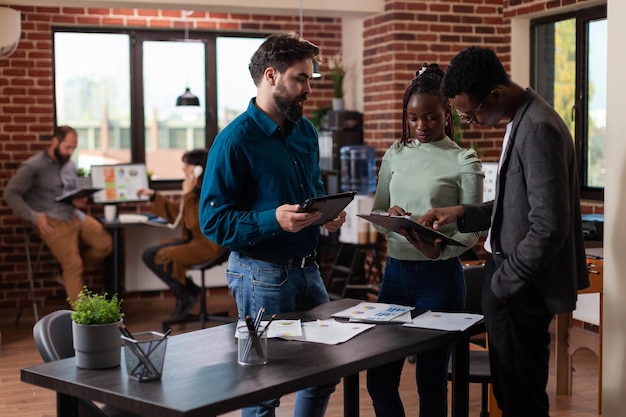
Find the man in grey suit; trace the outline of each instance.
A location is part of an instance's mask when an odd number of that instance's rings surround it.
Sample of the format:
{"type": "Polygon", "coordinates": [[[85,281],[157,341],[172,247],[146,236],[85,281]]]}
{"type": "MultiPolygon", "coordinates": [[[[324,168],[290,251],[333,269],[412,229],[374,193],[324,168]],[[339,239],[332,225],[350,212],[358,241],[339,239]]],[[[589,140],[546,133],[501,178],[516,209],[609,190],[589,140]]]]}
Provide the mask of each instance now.
{"type": "MultiPolygon", "coordinates": [[[[489,253],[482,299],[489,344],[494,393],[504,417],[549,417],[549,402],[546,390],[548,375],[550,338],[548,328],[553,315],[575,309],[578,290],[589,286],[583,241],[575,150],[572,138],[565,124],[551,106],[529,88],[525,89],[510,80],[495,53],[488,48],[468,47],[452,59],[443,82],[443,92],[465,122],[482,126],[495,126],[503,118],[508,120],[501,154],[494,200],[480,204],[432,209],[419,221],[434,228],[456,220],[461,231],[490,230],[484,247],[489,253]]],[[[417,235],[409,235],[414,244],[423,244],[417,235]]]]}

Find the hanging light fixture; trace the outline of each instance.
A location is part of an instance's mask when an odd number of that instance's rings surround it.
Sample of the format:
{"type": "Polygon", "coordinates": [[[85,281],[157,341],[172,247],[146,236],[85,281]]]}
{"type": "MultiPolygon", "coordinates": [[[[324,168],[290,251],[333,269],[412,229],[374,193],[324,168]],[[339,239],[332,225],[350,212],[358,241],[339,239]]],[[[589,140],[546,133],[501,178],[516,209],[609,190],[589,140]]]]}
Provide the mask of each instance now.
{"type": "MultiPolygon", "coordinates": [[[[315,79],[321,78],[322,75],[321,72],[319,64],[315,58],[312,59],[313,67],[312,78],[315,79]]],[[[303,37],[303,8],[302,1],[304,0],[300,0],[299,5],[300,3],[299,12],[300,33],[300,37],[303,37]]]]}
{"type": "Polygon", "coordinates": [[[198,97],[191,93],[189,86],[189,59],[188,34],[188,16],[193,12],[188,10],[184,11],[185,29],[185,33],[186,63],[186,87],[185,91],[182,95],[177,98],[176,102],[176,106],[199,106],[200,104],[198,97]]]}

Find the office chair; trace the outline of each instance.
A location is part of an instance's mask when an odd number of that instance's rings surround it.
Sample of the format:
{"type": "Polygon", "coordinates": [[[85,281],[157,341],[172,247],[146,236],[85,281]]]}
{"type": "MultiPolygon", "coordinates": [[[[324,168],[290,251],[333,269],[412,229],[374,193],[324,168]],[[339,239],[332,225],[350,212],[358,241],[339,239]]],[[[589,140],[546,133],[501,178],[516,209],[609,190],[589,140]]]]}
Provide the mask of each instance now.
{"type": "Polygon", "coordinates": [[[27,301],[26,298],[30,298],[32,305],[35,322],[39,320],[38,303],[42,298],[37,298],[35,294],[35,285],[34,280],[35,274],[38,268],[41,257],[45,244],[42,239],[39,244],[37,252],[36,260],[33,262],[31,254],[31,238],[34,233],[32,226],[27,221],[23,221],[23,226],[22,231],[24,240],[25,254],[27,265],[27,272],[29,283],[28,294],[20,304],[15,321],[15,325],[18,326],[24,307],[24,301],[27,301]]]}
{"type": "Polygon", "coordinates": [[[167,320],[162,322],[162,328],[165,333],[168,330],[172,324],[181,324],[193,322],[200,322],[201,328],[205,328],[205,321],[212,321],[230,322],[235,321],[226,314],[225,316],[209,315],[207,311],[206,298],[206,281],[205,283],[206,272],[210,269],[227,261],[229,257],[230,253],[229,249],[223,246],[218,253],[213,257],[204,262],[189,266],[187,270],[197,270],[201,271],[200,313],[196,314],[189,314],[182,319],[176,320],[167,320]]]}
{"type": "MultiPolygon", "coordinates": [[[[489,417],[488,404],[488,387],[492,380],[490,371],[489,352],[486,350],[469,350],[469,383],[481,383],[481,408],[480,417],[489,417]]],[[[482,299],[482,289],[484,278],[484,265],[472,265],[463,268],[466,282],[466,306],[465,311],[471,313],[482,314],[481,297],[482,299]]],[[[448,369],[448,380],[452,381],[452,366],[450,362],[448,369]]]]}
{"type": "MultiPolygon", "coordinates": [[[[51,313],[38,320],[33,328],[33,335],[36,346],[44,362],[51,362],[75,356],[73,345],[71,314],[71,310],[59,310],[51,313]]],[[[79,398],[78,400],[81,417],[85,415],[92,417],[140,417],[139,415],[118,409],[105,405],[101,407],[91,401],[79,398]]]]}

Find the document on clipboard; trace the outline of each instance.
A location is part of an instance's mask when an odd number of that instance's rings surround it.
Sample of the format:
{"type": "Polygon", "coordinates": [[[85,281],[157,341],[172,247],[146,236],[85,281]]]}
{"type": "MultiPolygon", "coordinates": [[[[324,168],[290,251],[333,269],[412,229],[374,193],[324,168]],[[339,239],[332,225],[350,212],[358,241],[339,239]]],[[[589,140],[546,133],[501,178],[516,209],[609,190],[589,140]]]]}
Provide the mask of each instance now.
{"type": "Polygon", "coordinates": [[[71,203],[72,200],[76,198],[88,197],[101,190],[101,188],[87,187],[82,187],[65,193],[55,198],[55,201],[60,202],[67,203],[71,203]]]}
{"type": "Polygon", "coordinates": [[[401,229],[411,230],[412,229],[417,230],[419,234],[423,239],[431,241],[437,238],[441,238],[445,244],[455,246],[467,246],[436,230],[429,228],[418,223],[406,216],[398,216],[390,215],[387,213],[372,213],[370,214],[358,214],[358,216],[387,229],[397,232],[401,229]]]}
{"type": "Polygon", "coordinates": [[[321,211],[323,214],[321,218],[313,224],[318,225],[322,225],[327,222],[332,220],[337,217],[354,198],[356,191],[350,191],[346,192],[330,195],[320,197],[310,198],[301,203],[298,212],[302,212],[321,211]]]}

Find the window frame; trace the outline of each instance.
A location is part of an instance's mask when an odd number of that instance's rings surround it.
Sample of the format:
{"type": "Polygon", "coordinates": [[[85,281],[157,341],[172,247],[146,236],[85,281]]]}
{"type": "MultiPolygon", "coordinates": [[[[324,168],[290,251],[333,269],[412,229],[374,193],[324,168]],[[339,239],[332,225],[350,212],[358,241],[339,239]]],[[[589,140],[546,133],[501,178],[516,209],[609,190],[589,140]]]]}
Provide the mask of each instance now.
{"type": "Polygon", "coordinates": [[[530,25],[531,52],[530,57],[530,77],[532,86],[536,85],[536,75],[534,70],[536,61],[535,57],[537,52],[535,48],[536,40],[536,27],[538,26],[574,18],[576,29],[576,82],[574,107],[571,112],[574,114],[575,128],[574,140],[579,174],[581,198],[604,201],[604,187],[590,187],[586,185],[587,178],[588,132],[588,84],[589,70],[587,64],[589,52],[588,47],[588,23],[595,20],[607,19],[607,5],[601,5],[593,7],[531,20],[530,25]]]}
{"type": "MultiPolygon", "coordinates": [[[[104,27],[78,27],[52,26],[51,31],[52,50],[53,96],[53,115],[55,129],[58,125],[57,110],[57,93],[55,85],[55,78],[56,58],[54,54],[54,44],[55,34],[61,32],[115,34],[125,34],[129,36],[130,106],[130,133],[131,137],[130,146],[131,163],[146,163],[145,125],[143,79],[143,41],[185,41],[185,29],[148,29],[104,27]]],[[[252,32],[211,31],[189,30],[188,38],[196,42],[203,42],[205,46],[205,126],[206,130],[205,147],[209,149],[218,133],[217,102],[218,98],[217,89],[217,39],[221,37],[242,38],[266,38],[270,33],[252,32]]],[[[179,188],[181,180],[158,180],[151,182],[155,189],[170,189],[179,188]]]]}

